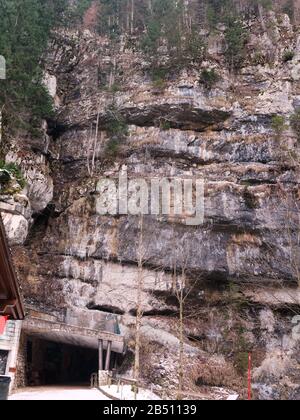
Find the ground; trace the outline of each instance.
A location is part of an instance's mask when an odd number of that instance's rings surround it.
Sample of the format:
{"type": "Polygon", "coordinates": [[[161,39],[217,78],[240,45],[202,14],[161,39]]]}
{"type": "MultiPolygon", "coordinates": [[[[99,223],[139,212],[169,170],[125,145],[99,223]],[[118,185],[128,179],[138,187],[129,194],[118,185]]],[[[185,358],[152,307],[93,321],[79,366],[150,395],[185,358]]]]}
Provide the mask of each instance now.
{"type": "Polygon", "coordinates": [[[16,393],[10,396],[8,400],[12,400],[18,401],[22,400],[57,401],[71,401],[84,400],[88,401],[105,400],[109,400],[105,396],[95,389],[91,389],[82,387],[67,387],[47,387],[29,388],[21,389],[16,393]]]}
{"type": "MultiPolygon", "coordinates": [[[[104,400],[109,400],[106,396],[96,389],[90,389],[86,387],[56,386],[43,386],[45,387],[24,388],[17,391],[17,392],[10,396],[9,400],[16,401],[24,400],[57,401],[70,401],[85,400],[89,401],[104,400]]],[[[134,400],[134,395],[131,390],[131,386],[127,385],[119,388],[117,386],[103,387],[104,391],[108,394],[110,394],[122,400],[134,400]]],[[[153,400],[159,399],[156,395],[149,391],[142,390],[137,397],[138,400],[153,400]]]]}

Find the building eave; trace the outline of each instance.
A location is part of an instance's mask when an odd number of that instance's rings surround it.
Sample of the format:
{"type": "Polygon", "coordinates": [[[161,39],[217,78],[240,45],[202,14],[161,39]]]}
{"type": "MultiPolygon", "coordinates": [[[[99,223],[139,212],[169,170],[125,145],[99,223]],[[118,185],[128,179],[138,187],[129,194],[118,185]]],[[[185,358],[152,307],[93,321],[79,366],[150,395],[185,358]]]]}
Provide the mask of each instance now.
{"type": "Polygon", "coordinates": [[[0,217],[0,315],[6,315],[16,320],[23,320],[25,316],[25,312],[19,287],[17,276],[14,268],[11,254],[1,216],[0,217]]]}

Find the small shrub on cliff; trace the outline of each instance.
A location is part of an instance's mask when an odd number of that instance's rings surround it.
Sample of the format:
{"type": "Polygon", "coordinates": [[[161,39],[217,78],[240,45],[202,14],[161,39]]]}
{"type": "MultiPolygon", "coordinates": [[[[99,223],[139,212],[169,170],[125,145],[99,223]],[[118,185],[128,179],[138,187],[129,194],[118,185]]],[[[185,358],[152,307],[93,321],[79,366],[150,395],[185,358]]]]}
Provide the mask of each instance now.
{"type": "Polygon", "coordinates": [[[108,121],[106,130],[109,137],[109,140],[106,145],[105,149],[105,153],[106,157],[111,158],[115,157],[119,154],[122,143],[124,143],[128,135],[128,125],[124,117],[120,113],[118,109],[113,105],[112,105],[106,109],[108,121]]]}
{"type": "Polygon", "coordinates": [[[256,52],[253,57],[252,60],[252,64],[255,66],[261,65],[263,66],[268,62],[268,58],[261,52],[256,52]]]}
{"type": "Polygon", "coordinates": [[[272,128],[276,134],[277,137],[281,137],[281,136],[287,127],[285,117],[283,116],[277,115],[272,118],[272,128]]]}
{"type": "Polygon", "coordinates": [[[171,129],[171,122],[166,120],[161,120],[160,123],[160,129],[164,131],[167,131],[171,129]]]}
{"type": "Polygon", "coordinates": [[[118,156],[120,152],[120,144],[118,140],[116,139],[109,139],[106,145],[105,150],[105,156],[108,158],[114,158],[118,156]]]}
{"type": "Polygon", "coordinates": [[[297,135],[299,142],[300,140],[300,109],[298,110],[297,110],[295,114],[291,117],[291,124],[294,131],[297,135]]]}
{"type": "Polygon", "coordinates": [[[204,85],[207,89],[212,89],[213,86],[220,80],[220,76],[218,74],[215,69],[204,69],[201,73],[199,82],[204,85]]]}
{"type": "Polygon", "coordinates": [[[161,80],[165,81],[167,77],[168,71],[168,69],[162,66],[158,66],[158,67],[153,66],[150,71],[150,75],[153,82],[161,81],[161,80]]]}
{"type": "Polygon", "coordinates": [[[247,373],[248,367],[248,361],[249,353],[247,352],[238,352],[240,353],[236,353],[235,356],[234,364],[238,373],[243,376],[244,375],[247,373]]]}
{"type": "Polygon", "coordinates": [[[120,113],[118,109],[113,105],[107,108],[108,121],[107,126],[107,132],[110,138],[113,138],[121,140],[126,138],[128,135],[128,126],[125,119],[120,113]]]}
{"type": "Polygon", "coordinates": [[[165,90],[166,86],[166,81],[163,79],[158,79],[154,81],[153,84],[154,89],[156,89],[156,90],[161,92],[165,90]]]}
{"type": "Polygon", "coordinates": [[[293,60],[295,56],[295,52],[290,50],[289,51],[285,51],[283,58],[283,61],[286,63],[293,60]]]}
{"type": "Polygon", "coordinates": [[[168,69],[162,66],[157,66],[159,67],[152,66],[152,67],[150,71],[150,76],[153,83],[153,87],[158,90],[163,91],[166,87],[166,81],[168,73],[168,69]]]}
{"type": "Polygon", "coordinates": [[[23,189],[25,187],[26,183],[21,170],[16,164],[12,163],[5,163],[4,161],[0,161],[0,170],[5,171],[13,178],[16,180],[20,187],[20,189],[23,189]]]}

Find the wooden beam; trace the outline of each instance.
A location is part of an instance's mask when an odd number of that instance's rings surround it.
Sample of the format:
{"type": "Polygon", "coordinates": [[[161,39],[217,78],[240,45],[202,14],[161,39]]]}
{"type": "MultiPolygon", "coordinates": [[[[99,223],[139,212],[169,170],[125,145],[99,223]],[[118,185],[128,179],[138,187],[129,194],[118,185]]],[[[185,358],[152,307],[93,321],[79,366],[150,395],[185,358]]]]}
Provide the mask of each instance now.
{"type": "Polygon", "coordinates": [[[1,213],[0,214],[0,283],[0,289],[1,295],[5,295],[5,299],[0,301],[1,308],[0,309],[0,314],[12,316],[15,319],[24,319],[25,313],[19,287],[17,276],[13,266],[13,263],[10,250],[8,244],[5,231],[2,220],[1,213]],[[14,302],[13,306],[6,304],[6,300],[12,301],[14,302]],[[4,312],[8,310],[8,313],[4,312]]]}
{"type": "Polygon", "coordinates": [[[0,315],[4,314],[5,315],[11,316],[15,319],[19,318],[18,317],[17,310],[17,301],[16,299],[14,300],[0,300],[0,315]]]}
{"type": "Polygon", "coordinates": [[[112,348],[112,342],[110,341],[108,341],[107,350],[106,361],[105,370],[108,371],[110,370],[111,352],[112,348]]]}

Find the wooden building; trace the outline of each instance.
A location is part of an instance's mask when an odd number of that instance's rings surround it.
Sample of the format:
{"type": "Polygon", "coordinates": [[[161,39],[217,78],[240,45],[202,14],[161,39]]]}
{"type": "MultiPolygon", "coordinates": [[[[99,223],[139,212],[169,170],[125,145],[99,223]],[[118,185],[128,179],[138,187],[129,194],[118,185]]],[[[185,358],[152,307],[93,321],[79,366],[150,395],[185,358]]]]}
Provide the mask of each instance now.
{"type": "Polygon", "coordinates": [[[20,292],[17,277],[13,265],[11,255],[6,236],[1,216],[0,217],[0,316],[7,316],[13,320],[24,320],[24,308],[20,292]]]}

